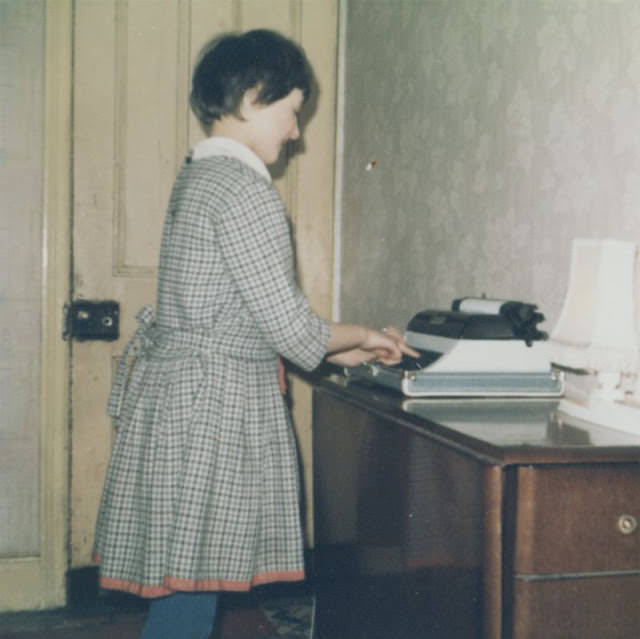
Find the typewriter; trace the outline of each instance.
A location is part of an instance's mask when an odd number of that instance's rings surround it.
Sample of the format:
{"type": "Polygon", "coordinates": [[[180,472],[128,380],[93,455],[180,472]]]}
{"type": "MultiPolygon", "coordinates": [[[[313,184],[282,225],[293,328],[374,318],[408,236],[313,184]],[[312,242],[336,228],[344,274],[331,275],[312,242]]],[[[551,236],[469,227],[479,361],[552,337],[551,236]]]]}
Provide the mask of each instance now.
{"type": "Polygon", "coordinates": [[[545,319],[534,304],[516,301],[466,297],[453,300],[450,310],[425,310],[418,313],[408,323],[405,333],[406,342],[420,354],[418,358],[404,356],[402,362],[394,366],[387,366],[375,361],[344,369],[349,380],[364,380],[397,390],[410,397],[561,397],[564,392],[563,374],[552,369],[546,333],[537,327],[545,319]]]}

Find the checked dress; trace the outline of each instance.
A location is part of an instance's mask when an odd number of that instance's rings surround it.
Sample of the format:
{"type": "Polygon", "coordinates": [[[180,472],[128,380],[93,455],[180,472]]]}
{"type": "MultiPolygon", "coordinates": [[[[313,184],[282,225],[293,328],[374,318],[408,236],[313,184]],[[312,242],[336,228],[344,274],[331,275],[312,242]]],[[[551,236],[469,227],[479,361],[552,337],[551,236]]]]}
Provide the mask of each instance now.
{"type": "Polygon", "coordinates": [[[290,234],[285,209],[260,159],[244,146],[225,138],[209,138],[195,147],[181,169],[173,189],[162,237],[156,318],[150,306],[138,313],[139,328],[122,357],[110,399],[109,412],[116,418],[117,436],[107,473],[96,527],[95,558],[100,564],[101,586],[153,598],[177,591],[228,590],[241,591],[267,582],[302,579],[303,571],[298,469],[295,443],[287,409],[278,384],[277,353],[308,371],[316,367],[326,354],[330,329],[327,322],[314,314],[295,282],[290,234]]]}

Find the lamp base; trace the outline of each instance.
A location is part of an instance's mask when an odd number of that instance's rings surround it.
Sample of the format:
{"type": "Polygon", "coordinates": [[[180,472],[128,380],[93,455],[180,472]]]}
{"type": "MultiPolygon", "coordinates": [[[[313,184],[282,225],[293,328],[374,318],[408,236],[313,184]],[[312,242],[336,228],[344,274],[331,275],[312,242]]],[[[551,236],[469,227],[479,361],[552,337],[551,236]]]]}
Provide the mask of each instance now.
{"type": "Polygon", "coordinates": [[[640,436],[640,403],[628,401],[608,401],[596,396],[592,395],[587,403],[582,403],[565,397],[558,403],[557,410],[571,416],[616,430],[640,436]]]}

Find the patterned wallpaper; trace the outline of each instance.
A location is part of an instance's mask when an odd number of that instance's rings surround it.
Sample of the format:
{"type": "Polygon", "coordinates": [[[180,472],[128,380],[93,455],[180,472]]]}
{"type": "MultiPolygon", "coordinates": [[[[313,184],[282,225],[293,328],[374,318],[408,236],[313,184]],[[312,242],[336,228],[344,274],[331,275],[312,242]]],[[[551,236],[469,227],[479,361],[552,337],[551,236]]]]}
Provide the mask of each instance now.
{"type": "Polygon", "coordinates": [[[344,320],[403,326],[418,309],[447,308],[454,296],[479,295],[536,302],[547,318],[544,328],[550,331],[559,317],[568,278],[571,239],[577,236],[640,240],[640,3],[636,0],[347,0],[347,4],[341,314],[344,320]]]}

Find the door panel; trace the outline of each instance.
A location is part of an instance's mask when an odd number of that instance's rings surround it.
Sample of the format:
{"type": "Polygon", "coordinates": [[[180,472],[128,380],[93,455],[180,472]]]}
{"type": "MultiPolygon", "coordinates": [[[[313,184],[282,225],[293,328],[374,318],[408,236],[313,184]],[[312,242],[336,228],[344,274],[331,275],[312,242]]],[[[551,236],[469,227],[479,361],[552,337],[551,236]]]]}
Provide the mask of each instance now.
{"type": "Polygon", "coordinates": [[[187,3],[159,1],[154,2],[118,4],[114,58],[116,67],[114,116],[116,172],[114,176],[116,191],[113,215],[115,226],[115,275],[123,278],[154,277],[162,223],[170,188],[185,150],[186,114],[182,106],[186,101],[188,62],[180,32],[187,3]]]}
{"type": "Polygon", "coordinates": [[[39,367],[31,364],[40,360],[41,344],[39,327],[42,310],[41,288],[42,228],[41,202],[43,186],[44,109],[43,76],[45,13],[43,2],[30,3],[20,10],[15,4],[3,2],[0,6],[0,102],[1,106],[0,141],[3,161],[0,176],[0,191],[3,195],[3,215],[0,224],[0,252],[2,263],[0,290],[0,323],[3,333],[0,369],[0,406],[4,407],[0,427],[0,555],[19,557],[38,555],[39,551],[39,518],[40,390],[39,367]]]}
{"type": "Polygon", "coordinates": [[[72,567],[90,562],[95,517],[112,440],[112,427],[104,409],[117,356],[133,331],[137,308],[154,301],[157,258],[165,208],[178,163],[178,146],[185,147],[186,114],[182,108],[178,122],[178,102],[185,97],[184,83],[177,79],[188,71],[180,32],[187,3],[162,0],[139,2],[78,0],[75,12],[74,171],[74,250],[73,293],[75,299],[112,299],[121,303],[121,341],[73,343],[72,403],[73,407],[72,449],[72,506],[71,535],[72,567]]]}
{"type": "Polygon", "coordinates": [[[3,200],[0,224],[0,324],[3,328],[0,337],[0,610],[36,609],[64,604],[64,572],[66,567],[67,415],[67,349],[62,339],[62,306],[68,295],[70,171],[70,47],[71,3],[56,0],[24,3],[0,0],[0,190],[3,200]]]}
{"type": "MultiPolygon", "coordinates": [[[[71,567],[80,567],[90,563],[95,519],[113,437],[111,423],[106,414],[106,402],[117,358],[135,329],[135,314],[142,305],[155,302],[156,270],[161,230],[171,185],[188,147],[205,136],[188,110],[190,70],[203,44],[218,32],[263,26],[275,28],[303,43],[313,63],[318,57],[319,78],[323,84],[321,127],[308,127],[307,153],[291,159],[286,171],[276,171],[276,184],[291,208],[294,228],[302,228],[311,248],[298,244],[301,281],[313,281],[313,290],[307,290],[317,310],[329,316],[332,220],[334,78],[337,0],[139,0],[75,0],[74,89],[74,232],[73,296],[77,299],[112,299],[120,302],[121,338],[115,342],[74,342],[72,348],[72,378],[71,567]],[[297,193],[305,191],[305,205],[297,208],[297,193]],[[309,149],[309,139],[315,140],[316,150],[309,149]],[[322,278],[312,275],[322,270],[322,278]]],[[[308,392],[296,385],[295,411],[304,459],[310,446],[310,418],[308,392]]]]}

